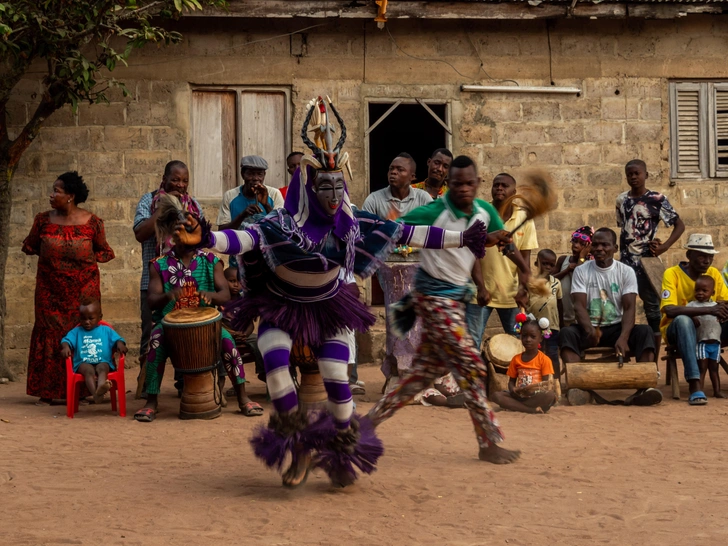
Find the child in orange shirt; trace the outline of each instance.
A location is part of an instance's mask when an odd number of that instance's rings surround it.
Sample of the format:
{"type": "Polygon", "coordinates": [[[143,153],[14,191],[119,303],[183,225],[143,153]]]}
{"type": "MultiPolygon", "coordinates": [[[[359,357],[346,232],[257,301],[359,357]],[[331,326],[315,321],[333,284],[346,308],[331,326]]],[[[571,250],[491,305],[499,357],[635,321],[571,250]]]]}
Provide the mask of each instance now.
{"type": "Polygon", "coordinates": [[[501,391],[492,395],[491,399],[504,409],[528,413],[546,413],[556,402],[556,394],[552,389],[551,382],[554,372],[551,359],[539,350],[543,339],[543,333],[538,321],[534,319],[526,319],[521,326],[520,337],[525,350],[522,354],[514,356],[510,363],[507,373],[509,377],[508,391],[501,391]]]}

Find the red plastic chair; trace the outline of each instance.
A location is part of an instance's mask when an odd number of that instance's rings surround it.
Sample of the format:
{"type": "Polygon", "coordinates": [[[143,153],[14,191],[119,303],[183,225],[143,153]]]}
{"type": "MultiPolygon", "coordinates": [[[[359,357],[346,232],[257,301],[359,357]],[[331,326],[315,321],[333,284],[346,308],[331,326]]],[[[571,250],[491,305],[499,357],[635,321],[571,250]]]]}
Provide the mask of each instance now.
{"type": "MultiPolygon", "coordinates": [[[[125,355],[120,353],[116,370],[109,373],[107,378],[113,383],[110,392],[112,410],[117,412],[117,394],[118,396],[118,413],[121,418],[126,416],[126,395],[124,374],[125,364],[125,355]]],[[[66,358],[67,382],[67,417],[72,418],[79,409],[80,396],[81,388],[85,383],[83,375],[73,372],[72,357],[66,358]]],[[[99,324],[111,327],[111,325],[101,320],[99,324]]]]}

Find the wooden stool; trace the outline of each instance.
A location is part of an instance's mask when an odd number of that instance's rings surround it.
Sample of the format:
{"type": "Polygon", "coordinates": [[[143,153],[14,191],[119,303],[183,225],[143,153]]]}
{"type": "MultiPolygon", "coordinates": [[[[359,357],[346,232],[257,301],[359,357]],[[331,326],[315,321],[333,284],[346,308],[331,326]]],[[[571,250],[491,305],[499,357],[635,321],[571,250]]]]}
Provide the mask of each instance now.
{"type": "MultiPolygon", "coordinates": [[[[665,384],[671,386],[672,398],[676,400],[680,400],[679,383],[679,378],[677,364],[677,360],[683,358],[676,346],[665,346],[665,355],[662,360],[666,361],[666,373],[665,384]]],[[[723,356],[724,347],[721,347],[721,352],[719,362],[724,371],[728,374],[728,364],[723,356]]]]}

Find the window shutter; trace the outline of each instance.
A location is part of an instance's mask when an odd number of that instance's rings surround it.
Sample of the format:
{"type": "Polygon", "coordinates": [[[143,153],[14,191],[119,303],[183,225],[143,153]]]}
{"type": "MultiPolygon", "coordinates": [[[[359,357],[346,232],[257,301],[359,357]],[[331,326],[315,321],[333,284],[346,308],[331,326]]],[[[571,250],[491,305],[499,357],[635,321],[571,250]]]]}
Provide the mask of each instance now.
{"type": "Polygon", "coordinates": [[[190,192],[197,198],[221,198],[224,191],[237,186],[237,160],[235,124],[236,117],[235,106],[236,96],[234,92],[202,92],[194,91],[192,95],[192,171],[190,192]]]}
{"type": "Polygon", "coordinates": [[[715,83],[717,84],[711,84],[710,95],[711,99],[710,104],[711,130],[711,176],[724,177],[728,177],[728,84],[715,83]]]}
{"type": "Polygon", "coordinates": [[[671,88],[671,147],[672,155],[671,168],[673,176],[679,178],[696,178],[702,176],[703,166],[702,156],[703,156],[701,120],[701,85],[697,83],[672,83],[671,88]]]}

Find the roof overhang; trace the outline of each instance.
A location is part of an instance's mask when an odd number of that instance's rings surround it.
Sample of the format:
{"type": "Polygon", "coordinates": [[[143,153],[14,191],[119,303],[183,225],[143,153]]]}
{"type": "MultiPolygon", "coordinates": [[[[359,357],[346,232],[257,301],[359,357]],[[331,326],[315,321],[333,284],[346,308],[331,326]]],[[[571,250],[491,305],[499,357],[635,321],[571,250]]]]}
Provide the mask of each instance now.
{"type": "MultiPolygon", "coordinates": [[[[573,0],[514,0],[497,2],[481,0],[446,2],[410,0],[393,0],[388,3],[386,14],[387,20],[409,19],[521,20],[557,18],[628,18],[672,19],[693,14],[717,14],[728,13],[728,0],[663,2],[659,0],[636,0],[632,2],[597,2],[573,0]]],[[[195,11],[185,16],[202,17],[277,18],[307,18],[374,19],[379,9],[373,0],[230,0],[227,10],[213,10],[195,11]]]]}

